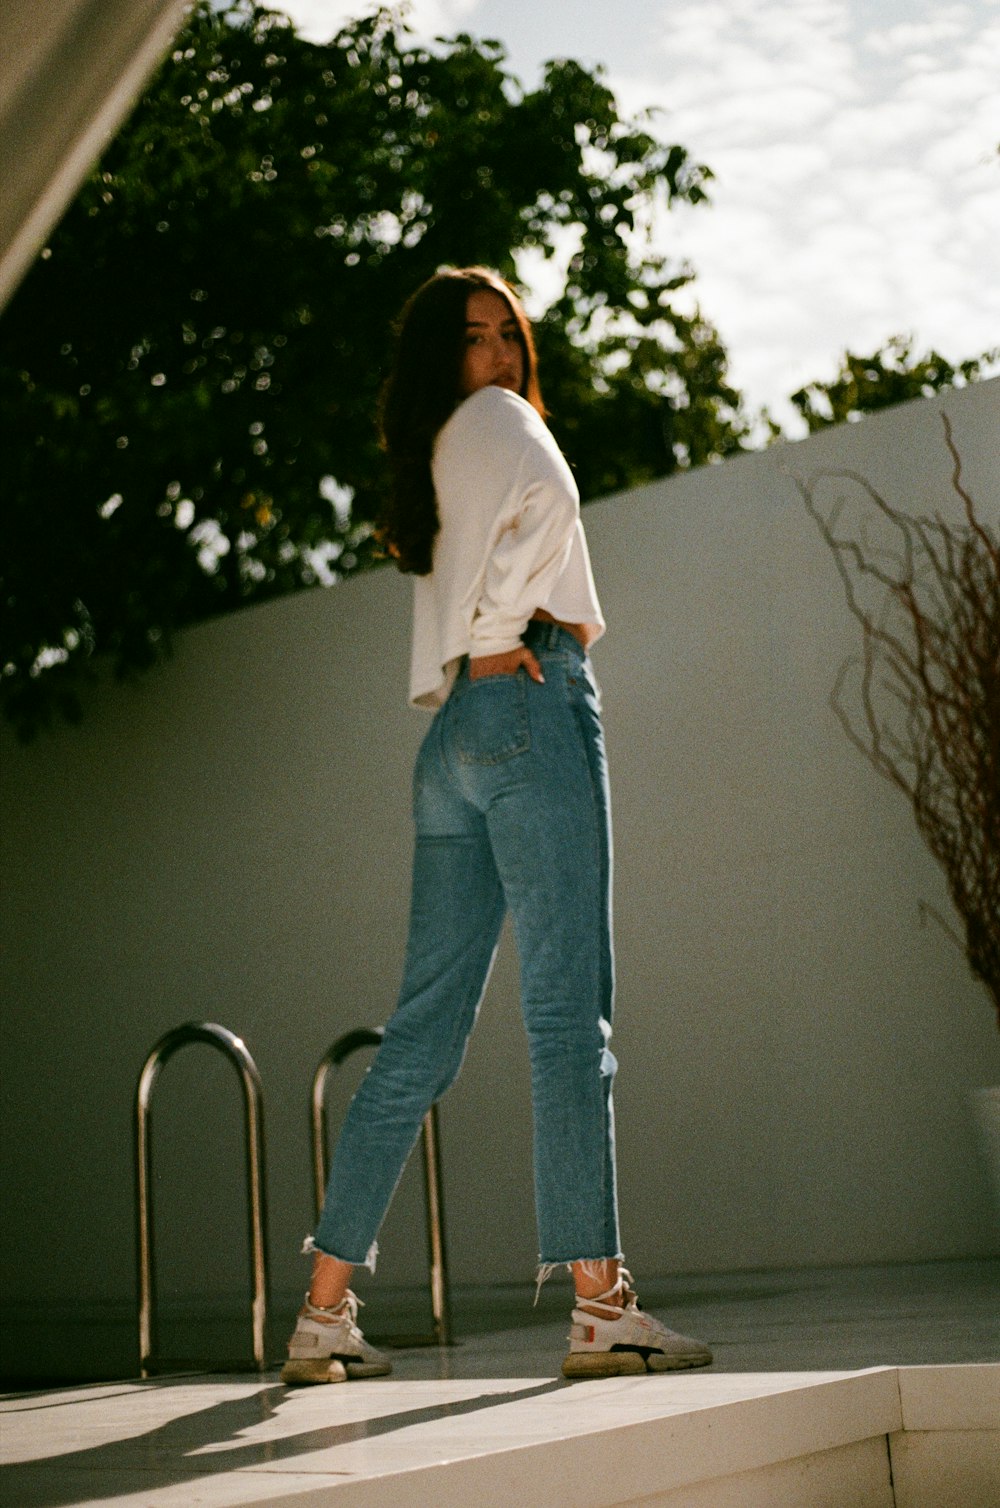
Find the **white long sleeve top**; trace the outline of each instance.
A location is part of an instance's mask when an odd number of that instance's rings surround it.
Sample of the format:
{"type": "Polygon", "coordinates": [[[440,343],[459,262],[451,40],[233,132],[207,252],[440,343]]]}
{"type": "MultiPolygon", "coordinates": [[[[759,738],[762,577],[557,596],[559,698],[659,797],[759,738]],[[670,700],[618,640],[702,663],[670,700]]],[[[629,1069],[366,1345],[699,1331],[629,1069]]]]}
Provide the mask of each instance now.
{"type": "Polygon", "coordinates": [[[593,640],[605,630],[580,515],[579,496],[571,471],[543,420],[527,401],[507,389],[488,385],[463,401],[438,433],[432,457],[432,471],[440,522],[430,574],[415,577],[409,702],[433,710],[446,701],[462,657],[505,653],[517,648],[532,614],[540,607],[562,621],[590,625],[593,640]]]}

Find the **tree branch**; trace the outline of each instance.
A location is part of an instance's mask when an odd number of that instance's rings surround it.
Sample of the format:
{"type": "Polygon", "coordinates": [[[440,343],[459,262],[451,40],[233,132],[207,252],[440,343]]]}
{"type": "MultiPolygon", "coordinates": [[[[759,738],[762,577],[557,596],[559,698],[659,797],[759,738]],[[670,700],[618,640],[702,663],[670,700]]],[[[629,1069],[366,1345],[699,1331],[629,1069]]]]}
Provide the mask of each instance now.
{"type": "MultiPolygon", "coordinates": [[[[879,773],[908,797],[921,835],[942,867],[965,934],[961,944],[973,975],[984,984],[1000,1016],[1000,537],[978,516],[974,500],[962,481],[962,465],[948,418],[942,415],[946,445],[953,461],[951,486],[962,506],[962,523],[951,523],[941,515],[914,518],[888,502],[858,473],[848,470],[818,472],[811,483],[793,478],[806,508],[830,550],[843,585],[848,608],[862,629],[862,652],[841,665],[831,695],[831,707],[849,739],[879,773]],[[829,478],[853,483],[881,526],[891,528],[892,547],[879,546],[866,517],[854,537],[842,529],[847,496],[824,512],[816,501],[816,483],[829,478]],[[874,586],[879,594],[874,606],[867,605],[863,589],[874,586]]],[[[922,903],[921,914],[932,914],[953,938],[957,936],[936,912],[922,903]]]]}

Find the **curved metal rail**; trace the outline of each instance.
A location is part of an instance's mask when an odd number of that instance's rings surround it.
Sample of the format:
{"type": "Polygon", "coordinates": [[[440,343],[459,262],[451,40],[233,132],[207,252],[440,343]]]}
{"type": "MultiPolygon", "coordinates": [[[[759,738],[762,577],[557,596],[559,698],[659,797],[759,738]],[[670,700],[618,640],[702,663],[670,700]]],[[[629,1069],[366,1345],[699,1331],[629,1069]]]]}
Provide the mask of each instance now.
{"type": "MultiPolygon", "coordinates": [[[[395,1337],[395,1344],[437,1344],[443,1346],[453,1344],[445,1240],[437,1104],[431,1106],[423,1121],[422,1142],[428,1247],[429,1280],[433,1326],[432,1336],[395,1337]]],[[[318,1065],[312,1084],[311,1123],[314,1184],[317,1218],[322,1208],[327,1180],[327,1119],[325,1105],[325,1091],[329,1069],[339,1066],[357,1049],[379,1045],[383,1038],[384,1028],[358,1028],[335,1041],[318,1065]]]]}
{"type": "Polygon", "coordinates": [[[145,1378],[153,1361],[154,1303],[150,1099],[161,1069],[174,1053],[190,1043],[203,1042],[221,1051],[232,1062],[240,1078],[244,1097],[252,1284],[251,1308],[254,1367],[264,1371],[267,1279],[265,1239],[264,1145],[261,1077],[255,1063],[241,1038],[215,1023],[188,1022],[165,1034],[154,1047],[144,1063],[138,1082],[135,1109],[138,1246],[139,1330],[140,1371],[145,1378]]]}

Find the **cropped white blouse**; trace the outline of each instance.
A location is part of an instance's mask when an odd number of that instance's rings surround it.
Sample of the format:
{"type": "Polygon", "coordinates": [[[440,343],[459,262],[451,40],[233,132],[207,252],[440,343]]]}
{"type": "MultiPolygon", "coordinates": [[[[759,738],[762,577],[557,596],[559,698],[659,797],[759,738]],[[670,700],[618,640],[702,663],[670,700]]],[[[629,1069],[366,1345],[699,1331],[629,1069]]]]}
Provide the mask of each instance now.
{"type": "Polygon", "coordinates": [[[489,385],[463,401],[438,433],[432,457],[432,471],[440,522],[430,574],[414,577],[414,608],[409,701],[414,705],[434,710],[447,699],[462,656],[496,655],[516,649],[535,609],[542,608],[563,621],[591,625],[597,639],[606,627],[596,593],[574,477],[547,427],[530,403],[509,390],[489,385]]]}

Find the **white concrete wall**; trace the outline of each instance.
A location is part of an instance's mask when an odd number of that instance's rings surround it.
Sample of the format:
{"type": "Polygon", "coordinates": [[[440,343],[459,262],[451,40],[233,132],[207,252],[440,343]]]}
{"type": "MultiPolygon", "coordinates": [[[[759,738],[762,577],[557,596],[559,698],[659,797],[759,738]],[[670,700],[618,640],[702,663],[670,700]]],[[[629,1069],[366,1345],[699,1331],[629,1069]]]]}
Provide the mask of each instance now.
{"type": "MultiPolygon", "coordinates": [[[[616,817],[619,1127],[624,1237],[631,1265],[642,1274],[944,1258],[996,1250],[986,1174],[979,1157],[968,1091],[1000,1077],[1000,1040],[985,995],[938,929],[920,927],[920,900],[948,908],[942,877],[918,839],[908,808],[849,745],[827,704],[838,666],[859,644],[833,565],[787,474],[850,465],[914,511],[947,504],[949,467],[936,399],[612,499],[587,509],[586,523],[610,629],[594,656],[604,691],[616,817]]],[[[4,1092],[4,1294],[27,1315],[52,1311],[53,1271],[71,1271],[77,1313],[93,1318],[92,1355],[107,1351],[110,1319],[131,1335],[133,1268],[131,1103],[140,1063],[160,1033],[187,1019],[214,1019],[243,1034],[265,1079],[273,1288],[286,1297],[306,1276],[296,1248],[312,1221],[306,1109],[313,1068],[334,1037],[389,1014],[400,969],[408,895],[410,765],[426,720],[405,707],[409,584],[386,571],[234,615],[184,634],[173,663],[135,686],[103,686],[83,723],[23,749],[3,732],[4,1092]]],[[[531,1277],[536,1253],[530,1185],[528,1084],[512,949],[505,945],[463,1076],[442,1107],[449,1246],[454,1280],[512,1281],[531,1277]]],[[[241,1303],[246,1275],[238,1085],[230,1067],[204,1050],[187,1049],[164,1070],[154,1109],[164,1300],[241,1303]]],[[[998,516],[998,382],[945,398],[983,516],[998,516]]],[[[416,1167],[383,1233],[380,1283],[420,1283],[425,1267],[416,1167]]]]}

